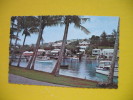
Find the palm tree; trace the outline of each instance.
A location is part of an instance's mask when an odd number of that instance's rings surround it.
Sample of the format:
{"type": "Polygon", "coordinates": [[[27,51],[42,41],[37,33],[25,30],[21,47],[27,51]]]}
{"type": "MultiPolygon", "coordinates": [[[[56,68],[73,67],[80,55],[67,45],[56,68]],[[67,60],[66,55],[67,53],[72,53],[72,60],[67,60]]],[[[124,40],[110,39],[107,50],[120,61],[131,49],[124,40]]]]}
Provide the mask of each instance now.
{"type": "MultiPolygon", "coordinates": [[[[40,45],[40,41],[42,40],[43,31],[46,26],[51,26],[49,27],[54,26],[58,26],[56,25],[61,24],[61,21],[62,17],[60,16],[42,16],[42,18],[41,23],[42,21],[40,28],[41,28],[40,31],[41,29],[40,33],[41,32],[39,37],[38,38],[36,48],[33,59],[33,62],[31,68],[32,69],[34,70],[35,61],[37,56],[38,49],[40,45]]],[[[31,59],[32,61],[32,58],[31,59]]]]}
{"type": "Polygon", "coordinates": [[[17,25],[15,24],[14,24],[16,19],[16,17],[12,16],[11,18],[11,22],[10,35],[10,46],[12,43],[12,39],[16,39],[15,38],[14,32],[18,30],[15,28],[14,29],[14,25],[17,25]]]}
{"type": "MultiPolygon", "coordinates": [[[[10,46],[12,46],[12,40],[17,40],[15,39],[20,40],[15,34],[14,36],[14,32],[16,32],[16,29],[14,28],[10,28],[10,46]]],[[[10,49],[11,49],[11,48],[10,47],[10,49]]]]}
{"type": "MultiPolygon", "coordinates": [[[[23,33],[21,34],[26,36],[24,36],[24,38],[22,48],[24,47],[27,35],[28,36],[30,36],[30,34],[38,32],[38,28],[35,28],[39,25],[34,23],[37,23],[39,21],[35,19],[37,18],[33,16],[23,16],[23,20],[22,18],[23,21],[22,26],[24,29],[23,33]]],[[[21,58],[23,53],[23,49],[22,49],[19,59],[17,66],[19,66],[21,61],[21,58]]]]}
{"type": "Polygon", "coordinates": [[[108,84],[113,84],[113,80],[114,72],[115,62],[117,58],[118,49],[119,39],[119,28],[120,20],[119,18],[118,24],[117,33],[114,29],[114,33],[116,33],[116,38],[114,46],[114,51],[112,61],[109,75],[108,80],[108,84]]]}
{"type": "Polygon", "coordinates": [[[36,49],[35,47],[33,55],[29,62],[27,66],[27,69],[34,69],[34,66],[37,55],[38,49],[40,45],[40,42],[42,38],[43,31],[46,26],[51,26],[49,27],[54,26],[55,26],[59,24],[61,20],[62,17],[60,16],[39,16],[40,22],[39,31],[38,40],[37,38],[36,49]],[[32,67],[31,65],[32,63],[32,67]]]}
{"type": "Polygon", "coordinates": [[[59,56],[56,64],[52,72],[52,74],[56,75],[57,77],[59,75],[59,71],[63,56],[65,48],[65,44],[66,46],[68,32],[69,24],[74,23],[75,27],[80,29],[86,33],[86,34],[90,33],[86,28],[80,25],[82,21],[86,22],[87,20],[87,18],[81,18],[78,16],[64,16],[64,21],[65,27],[63,39],[60,54],[59,52],[59,56]]]}
{"type": "Polygon", "coordinates": [[[41,37],[41,41],[40,39],[41,45],[43,45],[44,41],[43,37],[41,37]]]}
{"type": "Polygon", "coordinates": [[[39,27],[39,31],[38,38],[36,44],[36,48],[34,48],[34,52],[31,59],[30,60],[26,68],[29,69],[30,69],[32,62],[35,56],[36,50],[38,50],[38,48],[37,48],[39,44],[39,41],[42,35],[42,28],[41,30],[42,26],[42,16],[39,16],[39,23],[40,23],[39,27]]]}
{"type": "Polygon", "coordinates": [[[20,23],[21,17],[17,16],[16,18],[17,22],[17,31],[16,38],[14,46],[14,49],[11,55],[11,57],[10,61],[9,65],[11,65],[12,61],[11,59],[15,58],[14,57],[14,53],[17,45],[17,41],[19,40],[18,36],[21,29],[20,28],[20,23]]]}
{"type": "MultiPolygon", "coordinates": [[[[22,34],[23,35],[25,35],[23,42],[22,48],[24,47],[26,38],[28,36],[30,36],[30,33],[29,33],[27,28],[26,27],[22,34]]],[[[21,61],[22,53],[23,55],[23,50],[22,50],[20,55],[19,60],[17,66],[19,66],[21,61]]]]}

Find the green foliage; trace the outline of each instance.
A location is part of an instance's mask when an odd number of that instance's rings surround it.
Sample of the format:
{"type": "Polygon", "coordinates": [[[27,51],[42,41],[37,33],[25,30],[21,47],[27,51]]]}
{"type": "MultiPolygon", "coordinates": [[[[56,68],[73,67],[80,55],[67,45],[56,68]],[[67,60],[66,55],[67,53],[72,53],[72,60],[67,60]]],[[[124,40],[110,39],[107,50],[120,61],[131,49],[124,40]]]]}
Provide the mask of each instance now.
{"type": "Polygon", "coordinates": [[[92,55],[92,49],[89,45],[89,47],[87,47],[85,53],[86,51],[87,56],[88,56],[92,55]]]}
{"type": "Polygon", "coordinates": [[[108,33],[104,32],[101,34],[101,45],[103,46],[107,46],[108,45],[107,34],[108,33]]]}
{"type": "Polygon", "coordinates": [[[114,47],[115,39],[115,31],[112,31],[114,32],[110,35],[106,35],[108,34],[105,32],[102,33],[101,36],[97,36],[93,35],[92,36],[90,39],[90,46],[93,48],[110,48],[114,47]]]}
{"type": "Polygon", "coordinates": [[[79,41],[78,40],[76,41],[69,43],[71,44],[66,45],[66,49],[70,50],[72,54],[75,54],[80,51],[78,50],[81,48],[77,47],[79,45],[79,41]]]}

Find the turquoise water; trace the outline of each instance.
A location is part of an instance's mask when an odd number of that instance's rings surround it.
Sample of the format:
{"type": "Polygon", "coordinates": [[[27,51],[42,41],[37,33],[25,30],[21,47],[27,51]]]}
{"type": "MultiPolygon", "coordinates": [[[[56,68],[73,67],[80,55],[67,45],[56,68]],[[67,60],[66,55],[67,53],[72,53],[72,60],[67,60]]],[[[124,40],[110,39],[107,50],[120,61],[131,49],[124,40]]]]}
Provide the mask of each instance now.
{"type": "MultiPolygon", "coordinates": [[[[60,70],[59,74],[69,76],[76,77],[84,79],[98,81],[102,82],[106,82],[108,78],[106,75],[104,75],[96,73],[96,68],[98,65],[98,61],[96,60],[89,60],[83,59],[80,61],[68,59],[64,59],[62,62],[62,65],[69,65],[69,68],[67,69],[60,69],[60,70]]],[[[55,65],[56,61],[57,60],[51,60],[54,62],[40,62],[36,61],[35,66],[35,70],[43,71],[46,72],[50,72],[48,73],[52,72],[53,69],[55,65]]],[[[21,67],[26,67],[27,65],[28,64],[24,61],[20,63],[21,67]]],[[[114,81],[115,82],[116,82],[117,84],[118,80],[115,76],[114,81]]],[[[14,65],[16,65],[15,61],[13,64],[14,65]]]]}

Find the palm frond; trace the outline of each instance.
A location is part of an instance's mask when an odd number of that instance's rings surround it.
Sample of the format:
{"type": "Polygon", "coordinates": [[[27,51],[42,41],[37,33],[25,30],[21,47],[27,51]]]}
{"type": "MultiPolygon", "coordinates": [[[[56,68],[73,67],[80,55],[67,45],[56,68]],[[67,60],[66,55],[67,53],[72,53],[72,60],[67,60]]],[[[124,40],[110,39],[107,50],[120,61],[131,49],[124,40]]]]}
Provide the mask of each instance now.
{"type": "Polygon", "coordinates": [[[30,31],[29,33],[27,29],[24,29],[23,33],[22,34],[22,35],[29,36],[30,36],[30,31]]]}
{"type": "Polygon", "coordinates": [[[46,27],[56,26],[64,24],[64,21],[62,20],[63,18],[63,16],[42,16],[42,30],[45,26],[46,27]]]}
{"type": "Polygon", "coordinates": [[[29,30],[30,33],[38,33],[39,31],[40,30],[36,27],[31,27],[29,30]]]}
{"type": "Polygon", "coordinates": [[[89,34],[91,32],[83,26],[79,24],[78,24],[73,25],[77,28],[78,28],[84,32],[84,33],[89,34]]]}
{"type": "Polygon", "coordinates": [[[90,18],[81,18],[81,23],[86,23],[84,22],[90,21],[90,18]]]}

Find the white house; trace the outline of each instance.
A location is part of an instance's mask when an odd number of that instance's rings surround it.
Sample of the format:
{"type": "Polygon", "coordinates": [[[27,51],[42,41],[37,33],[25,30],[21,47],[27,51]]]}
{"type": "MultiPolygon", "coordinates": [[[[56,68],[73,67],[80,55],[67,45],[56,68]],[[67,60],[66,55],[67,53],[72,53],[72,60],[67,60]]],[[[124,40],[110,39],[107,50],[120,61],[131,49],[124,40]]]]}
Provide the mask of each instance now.
{"type": "Polygon", "coordinates": [[[55,42],[57,43],[53,43],[52,46],[56,48],[60,48],[62,46],[62,42],[55,42]]]}
{"type": "Polygon", "coordinates": [[[24,51],[22,55],[25,56],[32,56],[33,54],[33,52],[31,51],[25,51],[25,53],[24,51]]]}
{"type": "Polygon", "coordinates": [[[93,49],[92,52],[92,56],[96,56],[101,54],[101,49],[93,49]]]}
{"type": "Polygon", "coordinates": [[[60,49],[55,49],[51,51],[51,54],[54,55],[59,55],[60,49]]]}
{"type": "Polygon", "coordinates": [[[85,52],[86,48],[89,46],[90,42],[84,41],[80,42],[79,41],[79,46],[77,47],[80,47],[80,51],[83,52],[85,52]]]}
{"type": "MultiPolygon", "coordinates": [[[[105,57],[107,59],[111,59],[113,56],[114,49],[93,49],[92,52],[92,56],[103,57],[105,57]]],[[[119,51],[118,50],[118,52],[119,52],[119,51]]]]}
{"type": "Polygon", "coordinates": [[[108,59],[113,57],[113,55],[114,49],[102,49],[101,53],[99,54],[102,56],[103,56],[108,59]]]}
{"type": "Polygon", "coordinates": [[[40,55],[46,51],[43,49],[38,49],[37,55],[40,55]]]}

